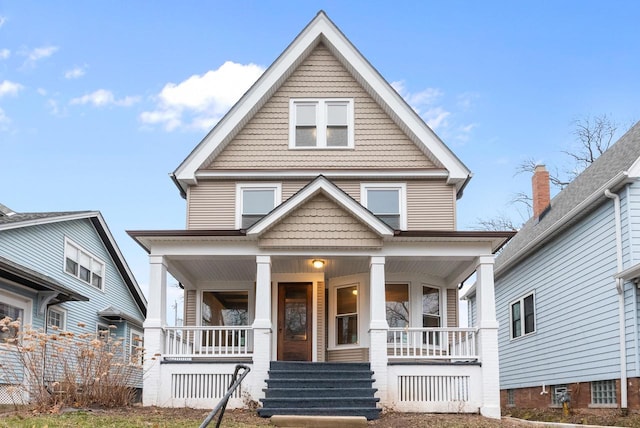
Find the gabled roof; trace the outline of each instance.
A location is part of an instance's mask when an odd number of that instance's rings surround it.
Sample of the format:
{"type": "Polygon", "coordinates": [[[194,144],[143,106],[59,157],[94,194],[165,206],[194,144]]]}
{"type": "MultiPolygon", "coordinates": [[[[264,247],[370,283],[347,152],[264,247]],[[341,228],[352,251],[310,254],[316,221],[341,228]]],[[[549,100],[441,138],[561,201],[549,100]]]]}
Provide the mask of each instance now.
{"type": "Polygon", "coordinates": [[[299,207],[317,195],[321,193],[325,195],[334,202],[347,211],[381,237],[389,237],[394,236],[394,231],[371,212],[365,208],[343,191],[323,176],[321,175],[308,184],[282,204],[278,206],[268,214],[253,225],[245,232],[248,237],[258,236],[265,232],[299,207]]]}
{"type": "Polygon", "coordinates": [[[146,315],[147,302],[124,258],[104,219],[99,211],[50,212],[34,213],[16,213],[11,211],[12,215],[4,215],[0,216],[0,231],[20,228],[37,225],[84,219],[90,220],[104,244],[125,283],[129,289],[135,301],[142,313],[146,315]]]}
{"type": "Polygon", "coordinates": [[[187,186],[197,182],[196,171],[209,164],[227,145],[286,80],[318,44],[322,43],[329,49],[370,95],[418,147],[428,157],[437,164],[441,164],[448,172],[448,183],[455,185],[460,195],[471,174],[467,168],[425,123],[419,116],[364,57],[327,16],[321,10],[257,81],[203,139],[173,173],[172,177],[184,195],[187,186]]]}
{"type": "Polygon", "coordinates": [[[541,245],[551,239],[558,233],[578,220],[591,211],[606,199],[604,192],[608,189],[613,191],[632,180],[640,179],[640,122],[638,122],[622,137],[607,150],[565,188],[552,199],[549,209],[541,219],[533,218],[526,223],[496,259],[495,270],[496,277],[505,272],[541,245]]]}

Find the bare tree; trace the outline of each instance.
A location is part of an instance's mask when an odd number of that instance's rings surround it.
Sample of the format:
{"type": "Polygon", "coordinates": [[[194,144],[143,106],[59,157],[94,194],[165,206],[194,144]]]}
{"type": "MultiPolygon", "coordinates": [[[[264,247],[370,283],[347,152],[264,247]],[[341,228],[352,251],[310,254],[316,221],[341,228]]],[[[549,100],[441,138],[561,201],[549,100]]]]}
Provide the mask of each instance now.
{"type": "Polygon", "coordinates": [[[593,118],[588,116],[573,121],[575,128],[574,134],[579,147],[576,151],[562,151],[567,155],[573,159],[577,167],[567,173],[571,181],[592,163],[603,153],[609,148],[612,143],[618,129],[618,124],[605,114],[593,118]]]}
{"type": "MultiPolygon", "coordinates": [[[[611,146],[618,129],[619,125],[606,114],[593,117],[587,116],[571,121],[575,129],[573,133],[576,139],[577,148],[573,150],[563,150],[562,153],[566,154],[573,161],[573,165],[561,174],[557,167],[549,167],[550,184],[561,190],[611,146]]],[[[500,214],[493,218],[487,219],[476,219],[475,230],[518,230],[519,228],[513,220],[503,214],[500,214]]],[[[513,197],[509,204],[519,207],[525,207],[528,213],[527,218],[531,216],[532,208],[532,199],[528,192],[518,192],[513,197]]],[[[532,175],[538,163],[530,157],[518,164],[514,175],[525,174],[532,175]]]]}

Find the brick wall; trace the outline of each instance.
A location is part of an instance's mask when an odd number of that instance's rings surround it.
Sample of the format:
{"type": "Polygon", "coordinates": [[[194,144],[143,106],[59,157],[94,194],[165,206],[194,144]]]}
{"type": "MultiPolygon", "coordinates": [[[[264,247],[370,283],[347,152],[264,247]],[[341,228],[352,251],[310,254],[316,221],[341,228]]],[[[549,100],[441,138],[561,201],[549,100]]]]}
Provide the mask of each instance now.
{"type": "MultiPolygon", "coordinates": [[[[552,403],[551,395],[553,392],[553,385],[548,385],[545,387],[547,394],[541,394],[542,386],[514,389],[514,394],[515,404],[510,406],[508,403],[508,390],[504,389],[500,391],[500,400],[502,408],[516,407],[517,408],[532,408],[543,409],[555,407],[552,403]]],[[[570,392],[571,402],[570,404],[571,408],[589,408],[591,403],[591,382],[580,382],[576,383],[566,384],[570,392]]],[[[628,378],[628,409],[635,411],[640,411],[640,378],[628,378]]],[[[620,380],[616,380],[616,392],[618,407],[620,407],[621,400],[620,393],[620,380]]]]}

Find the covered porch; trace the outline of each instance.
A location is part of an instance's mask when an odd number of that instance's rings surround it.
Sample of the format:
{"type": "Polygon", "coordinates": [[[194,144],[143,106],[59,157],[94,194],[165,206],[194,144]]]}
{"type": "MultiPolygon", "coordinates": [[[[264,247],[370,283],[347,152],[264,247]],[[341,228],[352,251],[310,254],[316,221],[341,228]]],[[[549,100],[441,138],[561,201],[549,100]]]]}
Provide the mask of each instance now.
{"type": "Polygon", "coordinates": [[[148,315],[145,324],[146,374],[143,393],[144,405],[209,407],[224,393],[235,364],[244,362],[252,369],[242,388],[230,402],[230,406],[240,407],[264,398],[271,361],[348,362],[370,362],[380,404],[401,411],[440,412],[478,412],[491,417],[499,417],[497,334],[493,289],[493,252],[508,239],[504,234],[481,232],[398,232],[378,248],[331,248],[309,245],[304,248],[266,248],[241,231],[203,231],[143,231],[130,233],[150,254],[150,286],[148,315]],[[475,273],[479,300],[476,326],[459,327],[457,287],[475,273]],[[185,289],[185,326],[167,326],[167,276],[169,272],[185,289]]]}

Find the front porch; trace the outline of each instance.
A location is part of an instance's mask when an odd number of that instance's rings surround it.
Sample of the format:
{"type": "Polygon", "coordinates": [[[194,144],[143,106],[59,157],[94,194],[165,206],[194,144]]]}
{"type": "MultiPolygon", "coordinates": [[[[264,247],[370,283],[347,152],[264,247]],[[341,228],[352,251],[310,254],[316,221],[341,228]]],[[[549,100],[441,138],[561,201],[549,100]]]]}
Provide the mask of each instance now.
{"type": "Polygon", "coordinates": [[[150,256],[151,265],[149,311],[145,326],[145,347],[148,355],[143,396],[144,405],[211,408],[224,393],[237,362],[248,365],[252,371],[228,404],[232,407],[241,407],[264,400],[271,363],[275,361],[300,360],[312,362],[368,362],[373,373],[375,393],[381,407],[408,412],[479,412],[488,417],[499,417],[496,322],[493,299],[492,247],[438,241],[400,248],[391,246],[375,255],[339,250],[313,249],[263,252],[254,248],[253,255],[228,255],[238,251],[227,241],[222,254],[201,242],[196,246],[192,239],[187,243],[173,242],[150,256]],[[480,298],[474,327],[458,327],[457,285],[475,272],[480,298]],[[185,326],[166,326],[167,273],[178,279],[185,290],[185,326]],[[308,353],[294,354],[283,352],[293,348],[293,341],[305,341],[308,353]],[[225,309],[242,310],[232,326],[222,314],[225,309]],[[312,260],[324,260],[322,269],[313,268],[312,260]],[[294,291],[288,296],[284,290],[288,285],[294,291]],[[305,319],[294,321],[286,318],[290,315],[305,319]]]}

